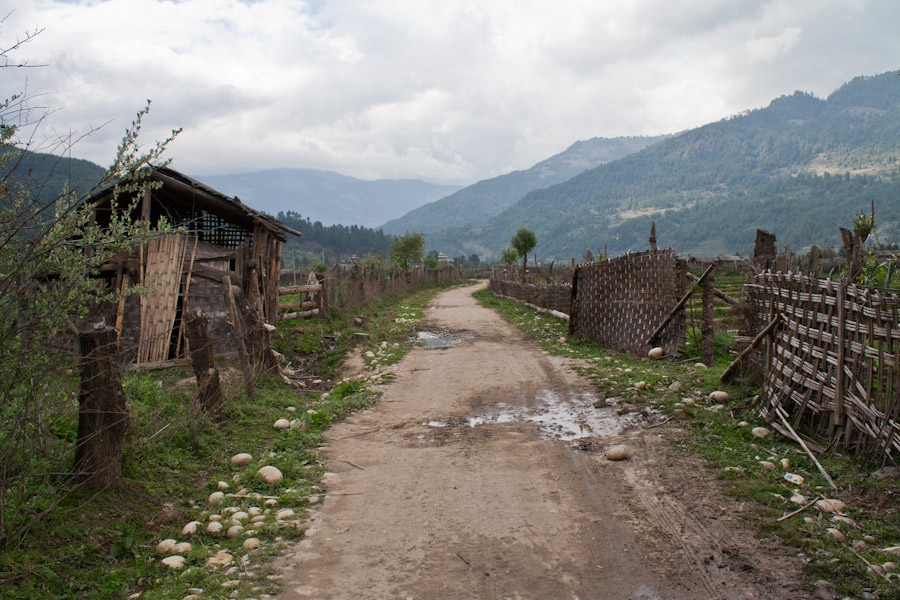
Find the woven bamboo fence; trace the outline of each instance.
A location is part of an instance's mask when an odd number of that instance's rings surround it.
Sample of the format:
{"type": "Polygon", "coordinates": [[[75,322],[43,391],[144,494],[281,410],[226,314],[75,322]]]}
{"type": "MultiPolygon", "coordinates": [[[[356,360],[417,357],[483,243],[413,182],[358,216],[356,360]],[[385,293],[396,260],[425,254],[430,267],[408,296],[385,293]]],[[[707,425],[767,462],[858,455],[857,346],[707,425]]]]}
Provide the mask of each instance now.
{"type": "Polygon", "coordinates": [[[320,314],[324,307],[323,286],[318,280],[316,272],[311,271],[306,275],[306,284],[294,285],[282,285],[278,287],[279,305],[279,310],[294,310],[290,312],[279,312],[278,320],[295,318],[320,314]],[[281,296],[295,296],[295,299],[282,301],[281,296]]]}
{"type": "MultiPolygon", "coordinates": [[[[143,266],[143,281],[152,287],[152,292],[140,296],[141,319],[136,363],[144,363],[164,360],[169,356],[172,333],[176,318],[179,298],[182,292],[184,274],[182,267],[186,254],[192,259],[193,250],[188,249],[188,237],[181,234],[168,234],[151,239],[142,250],[143,266]]],[[[194,248],[196,247],[196,239],[192,237],[194,248]]]]}
{"type": "Polygon", "coordinates": [[[777,428],[781,417],[803,426],[813,439],[821,441],[820,449],[840,443],[847,452],[896,463],[900,457],[900,314],[900,297],[892,291],[880,290],[824,279],[814,279],[796,274],[765,272],[754,277],[747,286],[750,317],[758,331],[777,318],[778,322],[762,350],[763,384],[759,412],[777,428]]]}
{"type": "MultiPolygon", "coordinates": [[[[301,279],[306,278],[307,284],[299,286],[285,286],[283,282],[281,289],[285,293],[312,292],[310,297],[301,297],[299,304],[300,312],[292,316],[303,316],[338,310],[347,310],[359,305],[394,294],[414,289],[430,283],[440,283],[458,279],[462,276],[459,268],[452,264],[432,269],[419,266],[414,266],[405,271],[398,268],[385,268],[374,265],[339,266],[321,274],[298,272],[301,279]],[[317,275],[318,286],[312,282],[317,275]]],[[[293,272],[283,271],[281,275],[282,282],[291,281],[294,277],[293,272]]],[[[297,306],[298,301],[292,301],[292,306],[297,306]]],[[[282,302],[282,308],[287,308],[287,303],[282,302]]]]}
{"type": "Polygon", "coordinates": [[[492,276],[489,283],[489,288],[494,294],[510,298],[542,308],[568,314],[571,306],[572,290],[571,283],[540,284],[528,283],[521,283],[492,276]]]}
{"type": "MultiPolygon", "coordinates": [[[[648,338],[669,315],[686,289],[687,263],[677,256],[674,250],[652,250],[644,252],[633,253],[606,260],[580,265],[573,275],[573,300],[568,332],[571,337],[588,338],[607,348],[620,348],[639,355],[646,355],[651,346],[647,342],[648,338]]],[[[655,344],[663,348],[667,355],[680,356],[685,345],[685,314],[683,308],[674,313],[671,319],[658,335],[655,344]]]]}

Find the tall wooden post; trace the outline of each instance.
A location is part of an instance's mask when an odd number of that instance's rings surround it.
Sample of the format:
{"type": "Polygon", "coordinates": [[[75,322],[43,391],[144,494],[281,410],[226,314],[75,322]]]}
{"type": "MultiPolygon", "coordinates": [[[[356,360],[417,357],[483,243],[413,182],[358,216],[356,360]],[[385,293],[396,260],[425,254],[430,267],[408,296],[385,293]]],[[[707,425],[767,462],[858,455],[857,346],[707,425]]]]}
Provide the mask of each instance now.
{"type": "Polygon", "coordinates": [[[822,253],[818,246],[813,245],[810,250],[808,273],[809,277],[813,279],[820,279],[822,276],[822,253]]]}
{"type": "Polygon", "coordinates": [[[212,420],[217,421],[221,420],[224,414],[224,396],[214,358],[212,344],[208,329],[208,316],[199,310],[189,313],[185,318],[184,323],[189,344],[191,361],[198,385],[198,401],[202,410],[208,414],[212,420]]]}
{"type": "Polygon", "coordinates": [[[80,332],[79,338],[81,357],[79,363],[81,379],[79,397],[79,418],[75,454],[74,471],[84,475],[88,483],[97,490],[118,486],[121,482],[122,459],[125,442],[125,434],[129,417],[121,381],[121,366],[117,350],[117,337],[115,328],[104,327],[80,332]]]}
{"type": "Polygon", "coordinates": [[[222,279],[224,287],[225,299],[232,320],[233,332],[240,358],[245,380],[245,387],[248,398],[255,399],[256,395],[252,369],[248,352],[246,347],[243,327],[241,322],[241,318],[236,306],[234,295],[234,290],[229,276],[224,276],[222,279]]]}
{"type": "MultiPolygon", "coordinates": [[[[701,281],[702,297],[701,340],[701,358],[703,363],[708,366],[712,366],[713,362],[714,330],[714,296],[713,292],[714,284],[714,272],[712,269],[706,278],[701,281]]],[[[704,264],[704,270],[712,268],[712,264],[704,264]]]]}
{"type": "Polygon", "coordinates": [[[760,271],[773,268],[776,256],[776,238],[774,234],[762,229],[757,229],[754,251],[752,262],[756,268],[760,271]]]}

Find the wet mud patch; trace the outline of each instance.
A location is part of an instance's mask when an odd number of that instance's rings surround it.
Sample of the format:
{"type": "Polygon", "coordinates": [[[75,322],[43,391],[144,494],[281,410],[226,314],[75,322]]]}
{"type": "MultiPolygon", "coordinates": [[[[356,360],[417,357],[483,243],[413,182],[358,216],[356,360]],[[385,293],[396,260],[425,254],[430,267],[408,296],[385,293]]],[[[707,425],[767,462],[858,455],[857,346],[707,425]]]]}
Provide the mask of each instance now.
{"type": "Polygon", "coordinates": [[[476,337],[474,333],[470,331],[429,330],[428,330],[422,329],[417,331],[415,336],[410,341],[418,346],[423,346],[427,348],[443,348],[457,346],[476,337]]]}
{"type": "Polygon", "coordinates": [[[613,436],[647,423],[652,417],[651,413],[634,412],[614,402],[608,404],[604,401],[599,401],[594,393],[586,389],[569,389],[562,391],[549,388],[528,391],[523,404],[513,405],[506,402],[481,403],[475,414],[456,419],[431,419],[421,423],[422,430],[417,433],[418,439],[446,439],[455,436],[450,432],[455,429],[469,430],[481,429],[485,426],[510,424],[538,426],[542,437],[568,442],[577,442],[598,436],[613,436]]]}

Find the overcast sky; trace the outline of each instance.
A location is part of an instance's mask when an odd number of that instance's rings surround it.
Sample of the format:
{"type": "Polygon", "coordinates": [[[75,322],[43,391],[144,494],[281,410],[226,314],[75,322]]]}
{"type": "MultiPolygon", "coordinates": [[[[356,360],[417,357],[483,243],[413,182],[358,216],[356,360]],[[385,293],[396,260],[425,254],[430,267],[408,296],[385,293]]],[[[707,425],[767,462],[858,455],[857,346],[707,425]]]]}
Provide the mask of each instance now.
{"type": "Polygon", "coordinates": [[[147,143],[178,127],[185,129],[168,152],[174,167],[192,175],[230,173],[277,167],[322,168],[361,178],[413,178],[463,184],[528,167],[581,139],[678,132],[755,107],[798,89],[824,97],[852,77],[900,69],[900,3],[895,0],[551,0],[315,0],[84,0],[0,0],[4,16],[0,40],[6,49],[27,31],[43,30],[34,40],[8,55],[10,59],[44,67],[0,70],[0,91],[5,98],[27,86],[33,105],[54,108],[40,135],[84,132],[93,126],[108,124],[72,149],[73,154],[108,166],[124,129],[149,97],[154,102],[143,132],[147,143]]]}

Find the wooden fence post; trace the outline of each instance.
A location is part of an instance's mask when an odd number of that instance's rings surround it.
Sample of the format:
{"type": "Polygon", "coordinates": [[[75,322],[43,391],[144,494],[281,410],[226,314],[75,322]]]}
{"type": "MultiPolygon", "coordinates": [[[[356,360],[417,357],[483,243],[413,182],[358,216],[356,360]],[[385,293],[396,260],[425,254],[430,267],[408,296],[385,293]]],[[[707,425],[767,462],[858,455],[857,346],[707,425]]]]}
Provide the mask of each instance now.
{"type": "Polygon", "coordinates": [[[122,366],[117,351],[117,333],[112,327],[79,332],[79,339],[81,356],[79,367],[81,377],[79,399],[79,418],[75,454],[74,471],[85,475],[88,483],[97,490],[117,486],[121,483],[122,458],[125,442],[125,434],[129,417],[121,377],[122,366]]]}
{"type": "Polygon", "coordinates": [[[221,420],[224,412],[224,398],[213,354],[213,348],[208,329],[208,317],[202,312],[198,310],[187,315],[185,319],[186,335],[189,342],[190,354],[192,365],[198,384],[198,401],[201,408],[215,421],[221,420]]]}
{"type": "Polygon", "coordinates": [[[713,363],[714,323],[713,290],[714,284],[714,266],[710,263],[704,264],[704,270],[711,269],[708,276],[701,282],[702,296],[701,337],[701,359],[704,364],[711,367],[713,363]]]}
{"type": "Polygon", "coordinates": [[[844,399],[846,391],[846,378],[844,370],[846,342],[845,338],[846,322],[846,305],[848,280],[843,280],[838,286],[837,293],[838,315],[838,353],[836,369],[834,410],[833,427],[839,429],[843,427],[845,414],[844,399]]]}
{"type": "Polygon", "coordinates": [[[222,279],[224,287],[225,299],[228,306],[232,322],[234,336],[241,361],[242,368],[244,375],[246,392],[249,398],[254,399],[256,396],[252,370],[250,360],[245,343],[243,329],[240,315],[235,305],[234,290],[229,276],[224,276],[222,279]]]}

